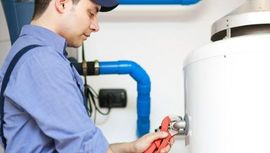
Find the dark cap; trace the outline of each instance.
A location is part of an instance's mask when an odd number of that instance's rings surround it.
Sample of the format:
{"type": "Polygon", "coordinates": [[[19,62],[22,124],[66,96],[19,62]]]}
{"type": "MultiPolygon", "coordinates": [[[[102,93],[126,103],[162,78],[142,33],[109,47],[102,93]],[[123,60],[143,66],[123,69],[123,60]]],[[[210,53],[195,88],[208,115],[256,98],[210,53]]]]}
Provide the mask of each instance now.
{"type": "Polygon", "coordinates": [[[95,3],[101,6],[100,12],[107,12],[112,10],[118,6],[119,4],[117,0],[93,0],[95,3]]]}

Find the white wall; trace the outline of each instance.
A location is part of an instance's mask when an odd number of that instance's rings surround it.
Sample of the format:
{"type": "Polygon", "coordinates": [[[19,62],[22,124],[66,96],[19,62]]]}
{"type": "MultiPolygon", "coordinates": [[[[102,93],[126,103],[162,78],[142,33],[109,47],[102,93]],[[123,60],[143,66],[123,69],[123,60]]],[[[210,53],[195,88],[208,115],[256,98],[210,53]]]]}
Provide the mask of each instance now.
{"type": "MultiPolygon", "coordinates": [[[[100,31],[96,34],[92,34],[90,39],[86,41],[87,60],[99,59],[100,61],[129,60],[135,61],[143,67],[148,73],[151,78],[152,85],[151,98],[152,96],[151,119],[151,131],[158,127],[163,117],[169,114],[183,115],[184,111],[182,63],[188,53],[197,48],[210,42],[211,25],[214,21],[223,16],[241,4],[245,0],[204,0],[199,4],[187,7],[179,6],[119,6],[115,11],[104,14],[100,14],[100,31]]],[[[125,88],[128,93],[128,105],[126,109],[113,109],[110,116],[105,118],[99,115],[97,119],[97,124],[103,131],[110,142],[129,141],[135,139],[136,115],[136,83],[128,76],[101,76],[97,77],[93,76],[89,78],[89,82],[97,91],[101,88],[125,88]]],[[[0,64],[3,64],[3,59],[10,47],[10,44],[6,24],[0,2],[0,64]]],[[[184,139],[178,136],[176,142],[172,149],[171,153],[187,153],[188,149],[184,145],[184,139]]]]}

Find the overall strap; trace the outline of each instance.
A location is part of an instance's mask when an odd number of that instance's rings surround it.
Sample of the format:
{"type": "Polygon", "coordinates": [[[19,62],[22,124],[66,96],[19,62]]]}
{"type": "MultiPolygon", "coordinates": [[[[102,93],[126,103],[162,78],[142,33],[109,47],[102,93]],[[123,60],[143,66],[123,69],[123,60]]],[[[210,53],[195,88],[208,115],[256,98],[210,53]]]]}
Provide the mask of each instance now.
{"type": "Polygon", "coordinates": [[[8,83],[10,79],[10,76],[16,64],[23,55],[30,50],[37,47],[39,47],[42,45],[30,45],[21,49],[14,57],[10,63],[7,69],[3,79],[2,82],[0,100],[0,104],[1,122],[0,131],[1,137],[4,147],[5,150],[6,146],[6,138],[4,136],[4,132],[3,128],[4,122],[4,93],[8,83]]]}

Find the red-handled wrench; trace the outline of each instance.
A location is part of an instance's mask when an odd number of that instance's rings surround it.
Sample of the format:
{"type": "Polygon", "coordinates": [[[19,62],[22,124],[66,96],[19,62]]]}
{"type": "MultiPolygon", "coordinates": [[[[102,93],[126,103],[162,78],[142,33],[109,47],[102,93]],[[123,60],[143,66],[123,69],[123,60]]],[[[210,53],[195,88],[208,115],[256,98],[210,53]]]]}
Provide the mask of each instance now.
{"type": "Polygon", "coordinates": [[[160,153],[160,151],[168,145],[169,145],[171,139],[174,135],[171,134],[170,129],[170,124],[172,120],[171,119],[169,116],[166,116],[163,120],[160,127],[160,131],[168,132],[168,136],[162,139],[158,139],[153,142],[150,146],[144,153],[160,153]]]}

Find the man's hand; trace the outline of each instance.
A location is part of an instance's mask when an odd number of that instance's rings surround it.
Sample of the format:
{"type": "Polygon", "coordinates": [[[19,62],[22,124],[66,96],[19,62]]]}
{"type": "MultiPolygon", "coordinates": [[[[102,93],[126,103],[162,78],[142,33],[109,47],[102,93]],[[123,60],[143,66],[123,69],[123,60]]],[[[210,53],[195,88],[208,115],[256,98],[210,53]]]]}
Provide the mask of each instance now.
{"type": "MultiPolygon", "coordinates": [[[[168,133],[159,131],[160,132],[156,132],[147,134],[140,138],[135,141],[127,143],[117,143],[111,144],[109,149],[108,149],[107,153],[144,153],[150,146],[155,140],[160,139],[166,138],[168,135],[168,133]]],[[[161,150],[161,153],[167,153],[170,151],[171,147],[171,146],[174,142],[174,138],[172,136],[171,140],[167,146],[161,150]]]]}
{"type": "MultiPolygon", "coordinates": [[[[155,133],[150,133],[145,135],[139,139],[133,142],[131,142],[133,153],[142,153],[147,149],[149,148],[147,147],[151,147],[150,146],[155,140],[164,138],[168,136],[168,133],[166,132],[153,132],[155,133]]],[[[168,145],[160,151],[162,152],[160,153],[168,153],[170,151],[171,147],[171,146],[174,142],[174,138],[172,138],[168,145]]]]}

